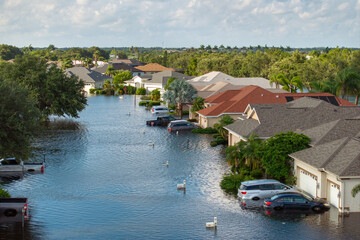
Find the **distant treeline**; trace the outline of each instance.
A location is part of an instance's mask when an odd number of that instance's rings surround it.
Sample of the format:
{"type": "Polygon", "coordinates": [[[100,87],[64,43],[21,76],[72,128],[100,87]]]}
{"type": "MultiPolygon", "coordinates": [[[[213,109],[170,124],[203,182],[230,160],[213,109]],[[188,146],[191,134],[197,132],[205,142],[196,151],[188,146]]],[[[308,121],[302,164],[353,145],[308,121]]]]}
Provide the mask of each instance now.
{"type": "Polygon", "coordinates": [[[182,48],[164,49],[160,47],[148,48],[136,47],[124,48],[101,48],[97,47],[83,48],[57,49],[53,44],[43,49],[35,49],[31,46],[20,49],[9,45],[0,45],[0,57],[4,60],[12,59],[17,55],[28,54],[54,61],[61,61],[63,68],[71,67],[71,60],[84,60],[84,66],[91,67],[94,61],[108,61],[110,57],[127,58],[134,58],[146,63],[157,63],[177,69],[182,69],[187,75],[198,76],[213,71],[219,71],[235,77],[262,77],[268,79],[273,83],[283,85],[289,91],[296,91],[304,89],[329,92],[343,97],[347,95],[358,96],[360,89],[359,77],[360,73],[360,50],[353,48],[305,48],[297,49],[289,47],[275,47],[259,46],[239,47],[202,45],[198,48],[182,48]]]}

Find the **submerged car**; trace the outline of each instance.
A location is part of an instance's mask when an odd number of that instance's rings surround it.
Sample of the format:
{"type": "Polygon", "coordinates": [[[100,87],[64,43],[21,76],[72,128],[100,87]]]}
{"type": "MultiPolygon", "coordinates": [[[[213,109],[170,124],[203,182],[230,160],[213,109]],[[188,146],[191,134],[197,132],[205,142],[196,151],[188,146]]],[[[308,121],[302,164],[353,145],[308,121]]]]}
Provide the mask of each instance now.
{"type": "Polygon", "coordinates": [[[283,194],[278,194],[269,199],[265,199],[263,205],[264,209],[269,210],[269,209],[278,210],[305,210],[303,211],[311,210],[317,212],[328,211],[330,208],[330,204],[322,200],[313,199],[311,197],[301,193],[281,193],[283,194]]]}
{"type": "Polygon", "coordinates": [[[269,198],[279,193],[286,192],[295,192],[298,190],[291,188],[291,187],[281,183],[279,181],[271,179],[262,179],[260,180],[254,180],[242,182],[241,185],[238,190],[238,198],[243,201],[244,200],[252,200],[257,201],[257,200],[269,198]]]}
{"type": "Polygon", "coordinates": [[[152,106],[151,113],[156,114],[166,113],[166,115],[169,111],[169,109],[167,107],[163,106],[154,106],[153,108],[152,106]]]}
{"type": "Polygon", "coordinates": [[[198,126],[192,123],[185,120],[174,120],[176,121],[171,121],[168,125],[168,130],[169,132],[185,130],[190,130],[198,127],[198,126]]]}

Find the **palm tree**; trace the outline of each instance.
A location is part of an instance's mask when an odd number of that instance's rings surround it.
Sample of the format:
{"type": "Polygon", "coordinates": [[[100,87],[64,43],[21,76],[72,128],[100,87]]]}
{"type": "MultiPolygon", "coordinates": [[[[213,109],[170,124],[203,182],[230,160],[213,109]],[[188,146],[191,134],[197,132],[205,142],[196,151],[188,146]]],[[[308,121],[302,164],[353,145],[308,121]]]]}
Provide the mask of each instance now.
{"type": "Polygon", "coordinates": [[[346,93],[350,88],[354,79],[358,79],[358,75],[355,69],[353,68],[346,68],[342,70],[341,70],[336,77],[337,84],[338,88],[340,91],[341,98],[344,98],[346,93]]]}
{"type": "Polygon", "coordinates": [[[271,87],[275,82],[276,89],[280,88],[279,87],[279,85],[277,75],[273,75],[270,80],[270,82],[269,80],[271,87]]]}
{"type": "Polygon", "coordinates": [[[244,150],[244,156],[246,160],[246,164],[249,166],[251,170],[258,169],[260,166],[260,160],[257,155],[257,149],[258,149],[261,142],[261,141],[256,134],[252,133],[251,133],[246,142],[246,144],[244,150]]]}
{"type": "Polygon", "coordinates": [[[97,63],[98,59],[100,56],[100,52],[101,51],[98,50],[94,51],[93,55],[96,67],[98,64],[97,63]]]}
{"type": "Polygon", "coordinates": [[[198,97],[193,101],[193,105],[191,109],[191,112],[194,113],[197,111],[198,111],[204,108],[204,99],[202,97],[198,97]]]}
{"type": "Polygon", "coordinates": [[[359,184],[355,186],[354,187],[351,192],[352,195],[355,199],[356,195],[360,192],[360,184],[359,184]]]}
{"type": "Polygon", "coordinates": [[[181,80],[175,79],[170,85],[168,90],[163,94],[163,99],[169,104],[176,105],[180,115],[181,120],[182,118],[182,112],[183,104],[192,102],[196,97],[197,90],[190,84],[188,82],[181,80]]]}
{"type": "Polygon", "coordinates": [[[348,86],[349,89],[348,90],[349,94],[354,94],[355,96],[355,104],[358,105],[360,92],[360,73],[359,73],[354,69],[353,68],[351,75],[350,73],[351,79],[351,80],[348,86]]]}
{"type": "Polygon", "coordinates": [[[300,77],[298,76],[293,77],[289,80],[284,74],[280,73],[281,74],[278,74],[276,78],[279,84],[283,85],[283,89],[292,93],[296,93],[299,89],[302,93],[303,91],[304,86],[300,77]]]}

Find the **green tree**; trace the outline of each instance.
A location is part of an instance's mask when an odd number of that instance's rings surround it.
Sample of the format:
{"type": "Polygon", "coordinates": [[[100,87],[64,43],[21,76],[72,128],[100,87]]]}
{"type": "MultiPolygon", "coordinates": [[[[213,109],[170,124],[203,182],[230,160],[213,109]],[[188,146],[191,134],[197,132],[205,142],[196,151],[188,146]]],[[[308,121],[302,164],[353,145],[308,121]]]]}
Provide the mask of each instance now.
{"type": "Polygon", "coordinates": [[[336,78],[337,83],[339,91],[340,91],[341,98],[344,98],[346,93],[350,91],[351,86],[353,87],[357,85],[356,83],[359,81],[359,75],[354,68],[345,68],[339,72],[336,78]]]}
{"type": "Polygon", "coordinates": [[[293,77],[290,79],[286,78],[283,74],[279,74],[276,78],[277,78],[279,84],[283,85],[283,89],[292,93],[296,93],[298,89],[299,90],[302,92],[304,87],[301,78],[298,76],[293,77]]]}
{"type": "Polygon", "coordinates": [[[31,140],[36,132],[40,118],[40,112],[36,106],[36,101],[30,97],[29,92],[27,89],[13,82],[6,82],[0,79],[0,158],[11,156],[25,159],[28,158],[31,152],[31,140]]]}
{"type": "Polygon", "coordinates": [[[293,132],[284,133],[276,134],[272,137],[262,142],[257,153],[261,160],[262,167],[266,170],[266,174],[270,176],[283,182],[291,183],[292,179],[291,168],[291,159],[288,155],[295,152],[308,148],[310,142],[310,138],[302,134],[298,134],[293,132]]]}
{"type": "Polygon", "coordinates": [[[66,59],[62,59],[61,62],[61,66],[64,71],[65,69],[73,67],[73,63],[72,63],[71,59],[67,58],[66,59]]]}
{"type": "Polygon", "coordinates": [[[20,56],[22,55],[22,51],[18,48],[14,46],[5,44],[1,44],[0,47],[0,59],[5,60],[7,60],[14,59],[16,55],[17,57],[18,55],[20,56]]]}
{"type": "Polygon", "coordinates": [[[205,107],[204,104],[204,100],[205,102],[204,98],[198,96],[198,98],[197,96],[193,102],[193,106],[191,107],[191,111],[192,113],[196,113],[196,111],[198,111],[204,108],[205,107]]]}
{"type": "Polygon", "coordinates": [[[178,106],[177,107],[178,112],[179,110],[180,117],[182,120],[182,112],[183,104],[192,102],[196,97],[197,90],[196,92],[196,90],[192,85],[185,81],[181,80],[175,79],[170,85],[167,91],[163,94],[163,99],[169,104],[178,106]]]}
{"type": "Polygon", "coordinates": [[[136,93],[136,95],[146,95],[146,89],[143,87],[139,87],[141,88],[137,88],[136,93]]]}
{"type": "Polygon", "coordinates": [[[191,58],[190,63],[187,68],[185,72],[185,74],[189,75],[190,76],[196,76],[197,60],[196,58],[191,58]]]}
{"type": "Polygon", "coordinates": [[[158,88],[156,89],[154,89],[151,93],[151,100],[155,101],[159,101],[161,96],[161,94],[158,88]]]}
{"type": "Polygon", "coordinates": [[[169,88],[172,82],[178,79],[175,77],[170,77],[169,79],[168,77],[167,83],[164,88],[165,92],[166,91],[171,89],[169,88]]]}
{"type": "Polygon", "coordinates": [[[129,80],[133,78],[133,76],[131,72],[127,70],[126,71],[122,70],[120,70],[116,73],[115,73],[113,81],[114,86],[117,88],[120,87],[118,86],[124,83],[124,81],[125,81],[129,80]]]}
{"type": "Polygon", "coordinates": [[[236,121],[233,118],[228,115],[224,115],[220,120],[219,122],[214,124],[214,127],[218,132],[222,138],[227,139],[228,137],[228,132],[224,127],[227,125],[234,123],[236,121]]]}
{"type": "Polygon", "coordinates": [[[44,120],[47,120],[50,115],[63,116],[78,117],[78,112],[85,108],[87,101],[83,90],[84,82],[76,77],[65,75],[63,71],[53,64],[48,65],[45,60],[29,55],[25,55],[21,57],[16,57],[13,64],[6,64],[0,67],[0,74],[6,82],[15,82],[24,86],[29,89],[31,95],[36,101],[37,106],[41,113],[44,120]]]}

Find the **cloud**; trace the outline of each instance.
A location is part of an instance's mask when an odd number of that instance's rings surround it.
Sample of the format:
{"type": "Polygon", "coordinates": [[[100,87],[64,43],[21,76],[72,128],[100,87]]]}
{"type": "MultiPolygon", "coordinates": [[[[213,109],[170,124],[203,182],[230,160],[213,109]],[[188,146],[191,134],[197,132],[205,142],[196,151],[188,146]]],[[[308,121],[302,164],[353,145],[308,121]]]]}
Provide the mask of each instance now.
{"type": "Polygon", "coordinates": [[[231,46],[254,45],[288,45],[296,47],[315,46],[338,46],[360,47],[360,21],[359,16],[360,0],[349,0],[345,2],[341,2],[334,0],[321,1],[299,0],[243,0],[239,1],[225,0],[220,1],[206,0],[110,0],[106,1],[94,0],[65,0],[61,1],[53,0],[4,0],[0,4],[0,42],[20,46],[25,46],[31,44],[35,46],[46,46],[50,44],[57,46],[158,46],[162,45],[172,47],[209,45],[218,45],[222,44],[231,46]]]}

